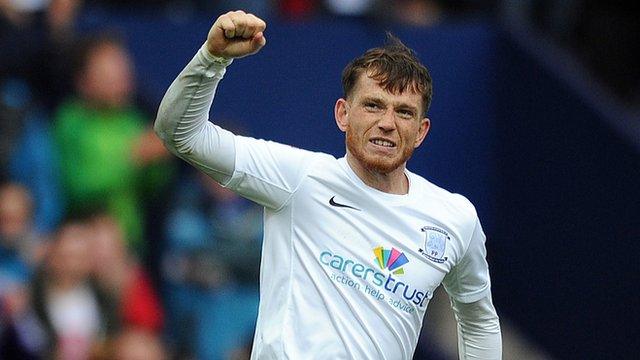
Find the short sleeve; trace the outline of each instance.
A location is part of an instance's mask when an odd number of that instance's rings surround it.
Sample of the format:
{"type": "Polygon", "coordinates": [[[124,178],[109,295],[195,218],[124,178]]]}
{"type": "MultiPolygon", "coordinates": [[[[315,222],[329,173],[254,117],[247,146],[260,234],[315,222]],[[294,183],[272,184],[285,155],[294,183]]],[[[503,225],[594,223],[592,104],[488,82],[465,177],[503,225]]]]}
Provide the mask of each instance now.
{"type": "Polygon", "coordinates": [[[456,300],[463,303],[470,303],[481,299],[489,293],[490,289],[490,278],[488,266],[486,258],[485,236],[479,221],[476,217],[476,223],[467,250],[461,259],[444,278],[443,283],[444,287],[448,294],[456,300]]]}
{"type": "Polygon", "coordinates": [[[286,204],[303,180],[309,167],[319,156],[326,155],[296,148],[279,143],[240,136],[235,136],[235,167],[231,179],[223,185],[243,196],[265,207],[277,210],[286,204]]]}

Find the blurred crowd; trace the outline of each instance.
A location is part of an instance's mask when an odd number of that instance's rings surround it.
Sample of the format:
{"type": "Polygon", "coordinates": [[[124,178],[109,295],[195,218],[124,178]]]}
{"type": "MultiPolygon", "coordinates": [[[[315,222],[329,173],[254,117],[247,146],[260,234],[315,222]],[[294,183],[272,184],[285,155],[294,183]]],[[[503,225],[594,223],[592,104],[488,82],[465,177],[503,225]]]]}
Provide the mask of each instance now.
{"type": "MultiPolygon", "coordinates": [[[[141,11],[156,9],[218,13],[238,7],[265,17],[277,16],[295,21],[328,15],[428,27],[458,13],[483,13],[493,9],[497,1],[377,0],[146,0],[136,2],[97,0],[0,0],[0,359],[245,359],[249,356],[258,303],[259,258],[262,235],[262,209],[174,160],[165,150],[151,129],[156,104],[149,105],[136,90],[135,72],[124,39],[112,33],[78,34],[74,25],[85,7],[116,9],[136,7],[141,11]]],[[[419,346],[418,351],[440,359],[435,351],[419,346]]],[[[541,23],[563,28],[551,17],[541,23]]],[[[588,1],[570,1],[576,5],[588,1]]]]}
{"type": "Polygon", "coordinates": [[[183,169],[171,158],[151,129],[155,109],[145,106],[136,93],[135,76],[131,56],[122,39],[112,33],[77,34],[73,27],[83,2],[73,0],[27,1],[0,0],[0,217],[0,359],[202,359],[247,358],[257,311],[258,298],[257,281],[262,230],[261,209],[191,170],[183,169]]]}
{"type": "MultiPolygon", "coordinates": [[[[138,92],[132,58],[123,38],[107,31],[80,35],[75,26],[82,11],[90,7],[117,11],[125,7],[136,7],[138,11],[187,9],[216,13],[239,7],[265,17],[278,16],[296,21],[326,14],[380,21],[398,21],[423,27],[440,22],[447,2],[402,0],[389,7],[389,2],[373,0],[191,1],[146,0],[141,2],[74,0],[0,0],[0,359],[248,359],[258,306],[259,263],[262,234],[262,209],[176,161],[164,148],[151,129],[157,103],[150,106],[138,92]]],[[[458,1],[473,8],[474,1],[458,1]]],[[[243,133],[231,123],[227,127],[243,133]]]]}

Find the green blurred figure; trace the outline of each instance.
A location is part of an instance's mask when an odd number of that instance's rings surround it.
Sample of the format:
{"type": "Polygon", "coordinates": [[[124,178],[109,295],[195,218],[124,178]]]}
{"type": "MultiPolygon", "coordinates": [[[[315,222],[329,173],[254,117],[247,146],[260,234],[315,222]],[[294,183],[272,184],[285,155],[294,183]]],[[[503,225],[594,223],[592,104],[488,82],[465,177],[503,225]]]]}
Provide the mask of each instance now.
{"type": "Polygon", "coordinates": [[[152,188],[158,194],[169,177],[170,169],[164,161],[167,154],[160,142],[147,125],[147,117],[133,104],[134,80],[132,61],[123,44],[114,38],[104,36],[85,40],[79,45],[75,63],[74,80],[77,97],[69,99],[60,106],[55,117],[54,132],[61,155],[61,169],[68,210],[74,212],[101,207],[113,215],[125,231],[129,247],[141,256],[144,252],[143,232],[144,224],[144,196],[153,195],[146,191],[152,188]]]}

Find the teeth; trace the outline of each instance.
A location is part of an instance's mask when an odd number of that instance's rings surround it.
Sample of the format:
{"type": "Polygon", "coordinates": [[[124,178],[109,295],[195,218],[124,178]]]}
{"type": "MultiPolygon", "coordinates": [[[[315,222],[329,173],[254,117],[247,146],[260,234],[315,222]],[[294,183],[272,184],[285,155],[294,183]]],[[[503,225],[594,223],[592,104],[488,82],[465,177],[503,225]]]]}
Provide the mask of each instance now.
{"type": "Polygon", "coordinates": [[[380,146],[391,147],[393,147],[394,146],[392,142],[384,140],[379,139],[376,139],[372,140],[373,143],[380,146]]]}

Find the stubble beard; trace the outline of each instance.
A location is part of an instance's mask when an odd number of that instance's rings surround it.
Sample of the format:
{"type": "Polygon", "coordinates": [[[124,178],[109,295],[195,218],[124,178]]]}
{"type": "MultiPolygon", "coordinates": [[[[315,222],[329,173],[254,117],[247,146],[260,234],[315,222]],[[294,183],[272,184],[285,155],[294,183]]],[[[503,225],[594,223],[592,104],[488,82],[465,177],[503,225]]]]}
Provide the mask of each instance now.
{"type": "Polygon", "coordinates": [[[391,158],[379,156],[369,155],[365,153],[363,147],[359,147],[358,144],[362,139],[357,138],[353,131],[346,131],[346,145],[349,152],[366,170],[380,174],[389,174],[400,167],[407,162],[414,152],[414,148],[410,147],[405,147],[402,151],[401,156],[397,158],[391,158]]]}

